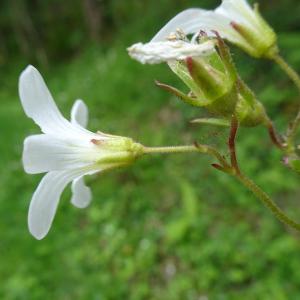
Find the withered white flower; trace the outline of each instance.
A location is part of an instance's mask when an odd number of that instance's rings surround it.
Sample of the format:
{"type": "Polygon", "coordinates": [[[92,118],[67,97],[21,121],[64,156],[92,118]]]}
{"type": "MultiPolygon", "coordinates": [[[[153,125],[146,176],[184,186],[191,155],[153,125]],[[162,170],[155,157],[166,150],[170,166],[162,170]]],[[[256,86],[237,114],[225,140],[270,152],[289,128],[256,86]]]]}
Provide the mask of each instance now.
{"type": "Polygon", "coordinates": [[[131,57],[144,64],[158,64],[163,62],[167,62],[177,60],[184,60],[188,57],[206,56],[210,54],[214,51],[214,45],[213,41],[208,41],[200,44],[192,43],[180,40],[173,41],[164,41],[145,43],[147,44],[138,43],[133,45],[127,49],[131,57]]]}
{"type": "Polygon", "coordinates": [[[31,234],[37,239],[41,239],[48,233],[54,218],[61,194],[67,185],[72,181],[72,197],[71,202],[76,206],[82,208],[87,206],[91,200],[91,190],[84,184],[83,176],[92,174],[105,170],[130,164],[144,151],[141,144],[135,143],[131,138],[110,135],[99,132],[93,133],[84,128],[88,121],[88,111],[83,101],[77,100],[73,106],[71,113],[71,122],[65,119],[58,109],[40,73],[33,66],[28,66],[22,73],[19,80],[19,92],[22,105],[27,116],[35,121],[43,133],[27,137],[24,142],[23,157],[23,163],[25,171],[30,174],[47,173],[42,179],[33,195],[29,208],[28,223],[31,234]]]}
{"type": "Polygon", "coordinates": [[[276,35],[271,27],[267,23],[259,13],[257,4],[253,10],[246,0],[223,0],[220,6],[213,10],[207,10],[195,8],[187,9],[177,15],[166,24],[153,38],[151,42],[156,42],[164,40],[173,32],[178,28],[182,29],[187,34],[197,34],[201,30],[205,31],[209,34],[212,34],[211,31],[217,31],[223,38],[240,47],[249,54],[255,57],[271,57],[277,52],[276,35]]]}

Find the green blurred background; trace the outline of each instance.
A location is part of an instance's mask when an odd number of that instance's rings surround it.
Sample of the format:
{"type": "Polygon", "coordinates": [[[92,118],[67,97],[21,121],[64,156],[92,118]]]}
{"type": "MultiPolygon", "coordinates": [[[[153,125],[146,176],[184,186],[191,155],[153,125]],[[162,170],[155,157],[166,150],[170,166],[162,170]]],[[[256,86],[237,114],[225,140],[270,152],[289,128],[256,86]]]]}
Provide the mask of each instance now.
{"type": "MultiPolygon", "coordinates": [[[[165,300],[246,299],[300,299],[300,235],[286,228],[275,219],[265,207],[234,180],[210,167],[212,160],[208,157],[197,155],[178,155],[145,157],[130,168],[88,178],[93,191],[93,202],[89,208],[80,210],[70,205],[70,190],[64,193],[51,231],[43,241],[36,241],[29,233],[27,227],[27,211],[32,194],[42,175],[31,176],[24,173],[21,163],[22,143],[27,135],[38,133],[39,129],[25,116],[18,99],[17,83],[20,72],[29,64],[33,64],[41,71],[60,109],[67,117],[75,98],[84,98],[90,110],[90,129],[131,137],[147,145],[180,144],[196,141],[225,147],[227,131],[218,128],[189,125],[189,119],[205,115],[204,111],[187,106],[153,85],[154,78],[186,89],[165,65],[143,66],[127,57],[126,47],[137,41],[148,41],[167,20],[183,9],[193,6],[214,8],[219,1],[197,0],[146,0],[76,0],[70,1],[48,0],[43,1],[1,0],[0,6],[0,259],[0,299],[161,299],[165,300]]],[[[300,220],[299,178],[282,165],[280,153],[272,146],[263,127],[239,131],[238,152],[242,169],[270,194],[285,211],[296,220],[300,220]]],[[[256,61],[233,47],[234,58],[242,76],[256,92],[281,131],[296,112],[300,99],[295,88],[277,66],[267,61],[256,61]]],[[[279,43],[284,57],[300,72],[300,0],[269,0],[260,2],[262,12],[279,34],[279,43]]]]}

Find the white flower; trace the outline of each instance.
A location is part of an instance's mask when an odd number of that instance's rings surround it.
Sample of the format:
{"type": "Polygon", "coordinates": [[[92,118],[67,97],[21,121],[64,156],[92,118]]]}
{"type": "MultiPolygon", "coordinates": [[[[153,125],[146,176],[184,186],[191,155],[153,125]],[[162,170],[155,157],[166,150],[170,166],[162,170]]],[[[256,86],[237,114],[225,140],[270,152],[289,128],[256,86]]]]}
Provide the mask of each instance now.
{"type": "Polygon", "coordinates": [[[28,66],[22,73],[19,80],[19,92],[22,105],[27,116],[33,119],[42,130],[42,134],[27,137],[24,142],[23,163],[25,171],[30,174],[47,173],[42,179],[33,195],[29,208],[28,223],[31,234],[37,239],[41,239],[49,232],[58,204],[61,195],[68,183],[72,182],[72,197],[71,202],[76,206],[82,208],[87,206],[91,200],[91,190],[84,184],[83,176],[92,174],[115,167],[126,165],[134,161],[142,153],[142,146],[127,138],[100,133],[93,133],[84,128],[88,121],[88,111],[86,106],[81,100],[77,100],[73,106],[71,113],[71,123],[63,117],[57,107],[46,85],[39,72],[33,66],[28,66]]]}
{"type": "Polygon", "coordinates": [[[182,30],[187,34],[198,34],[200,30],[207,31],[208,34],[212,34],[211,31],[216,31],[224,38],[236,45],[240,47],[249,54],[255,57],[271,57],[277,50],[275,33],[262,17],[259,12],[257,5],[254,10],[245,0],[223,0],[221,6],[212,11],[194,8],[185,10],[177,15],[166,24],[153,38],[151,42],[156,42],[164,40],[173,32],[178,28],[182,30]]]}
{"type": "Polygon", "coordinates": [[[192,43],[180,40],[170,41],[151,42],[146,44],[138,43],[133,45],[127,49],[131,57],[135,59],[144,64],[158,64],[163,62],[167,62],[177,60],[184,60],[188,57],[206,56],[210,54],[214,51],[214,44],[211,40],[201,44],[192,44],[192,43]]]}

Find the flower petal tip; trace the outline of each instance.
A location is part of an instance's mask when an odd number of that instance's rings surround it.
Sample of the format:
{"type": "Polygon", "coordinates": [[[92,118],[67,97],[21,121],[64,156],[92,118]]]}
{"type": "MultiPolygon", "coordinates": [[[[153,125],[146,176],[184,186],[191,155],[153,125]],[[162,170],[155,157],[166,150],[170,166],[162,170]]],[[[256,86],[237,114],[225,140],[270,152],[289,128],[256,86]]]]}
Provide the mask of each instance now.
{"type": "Polygon", "coordinates": [[[28,220],[28,226],[30,234],[36,239],[38,240],[42,240],[46,236],[49,231],[49,229],[47,230],[44,229],[46,228],[37,227],[35,223],[34,225],[29,218],[28,220]]]}
{"type": "Polygon", "coordinates": [[[29,64],[24,70],[23,72],[38,72],[36,68],[32,65],[29,64]]]}
{"type": "Polygon", "coordinates": [[[85,128],[87,127],[88,119],[88,110],[87,106],[83,100],[79,99],[77,99],[74,103],[71,110],[71,123],[80,125],[81,126],[85,128]]]}
{"type": "Polygon", "coordinates": [[[45,234],[35,233],[29,229],[29,230],[31,234],[36,240],[40,240],[44,239],[44,238],[47,234],[48,233],[45,234]]]}
{"type": "Polygon", "coordinates": [[[90,188],[85,185],[83,177],[80,177],[72,181],[72,191],[73,195],[71,201],[72,204],[76,207],[82,209],[88,207],[91,202],[92,198],[92,193],[90,188]]]}
{"type": "Polygon", "coordinates": [[[25,81],[27,77],[31,77],[35,75],[35,74],[39,74],[38,70],[33,66],[32,65],[28,65],[21,73],[19,80],[19,87],[24,81],[24,79],[25,81]]]}

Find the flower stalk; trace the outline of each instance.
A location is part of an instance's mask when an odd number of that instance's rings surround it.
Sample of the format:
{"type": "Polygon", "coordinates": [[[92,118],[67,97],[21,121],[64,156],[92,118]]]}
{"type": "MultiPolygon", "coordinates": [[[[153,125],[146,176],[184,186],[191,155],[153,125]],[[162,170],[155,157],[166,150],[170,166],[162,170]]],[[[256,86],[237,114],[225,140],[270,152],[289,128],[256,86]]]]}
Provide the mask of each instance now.
{"type": "Polygon", "coordinates": [[[207,145],[200,144],[196,142],[195,141],[194,145],[173,146],[157,147],[148,147],[144,146],[143,149],[143,153],[146,154],[164,154],[187,153],[196,152],[204,154],[207,154],[217,159],[220,165],[214,164],[212,164],[213,167],[217,166],[221,166],[222,171],[227,172],[231,172],[231,167],[227,162],[223,155],[221,155],[217,149],[211,146],[207,145]]]}
{"type": "Polygon", "coordinates": [[[288,76],[294,83],[297,87],[300,93],[300,77],[298,73],[289,65],[281,55],[277,53],[278,54],[275,54],[272,58],[276,63],[288,76]]]}
{"type": "Polygon", "coordinates": [[[266,124],[269,134],[271,140],[276,147],[282,150],[284,147],[285,143],[283,139],[278,133],[273,123],[269,117],[266,117],[266,124]]]}
{"type": "Polygon", "coordinates": [[[199,149],[194,145],[188,145],[184,146],[174,146],[156,147],[146,147],[146,145],[143,149],[143,153],[146,154],[153,154],[158,153],[163,154],[180,153],[195,152],[199,152],[199,149]]]}

